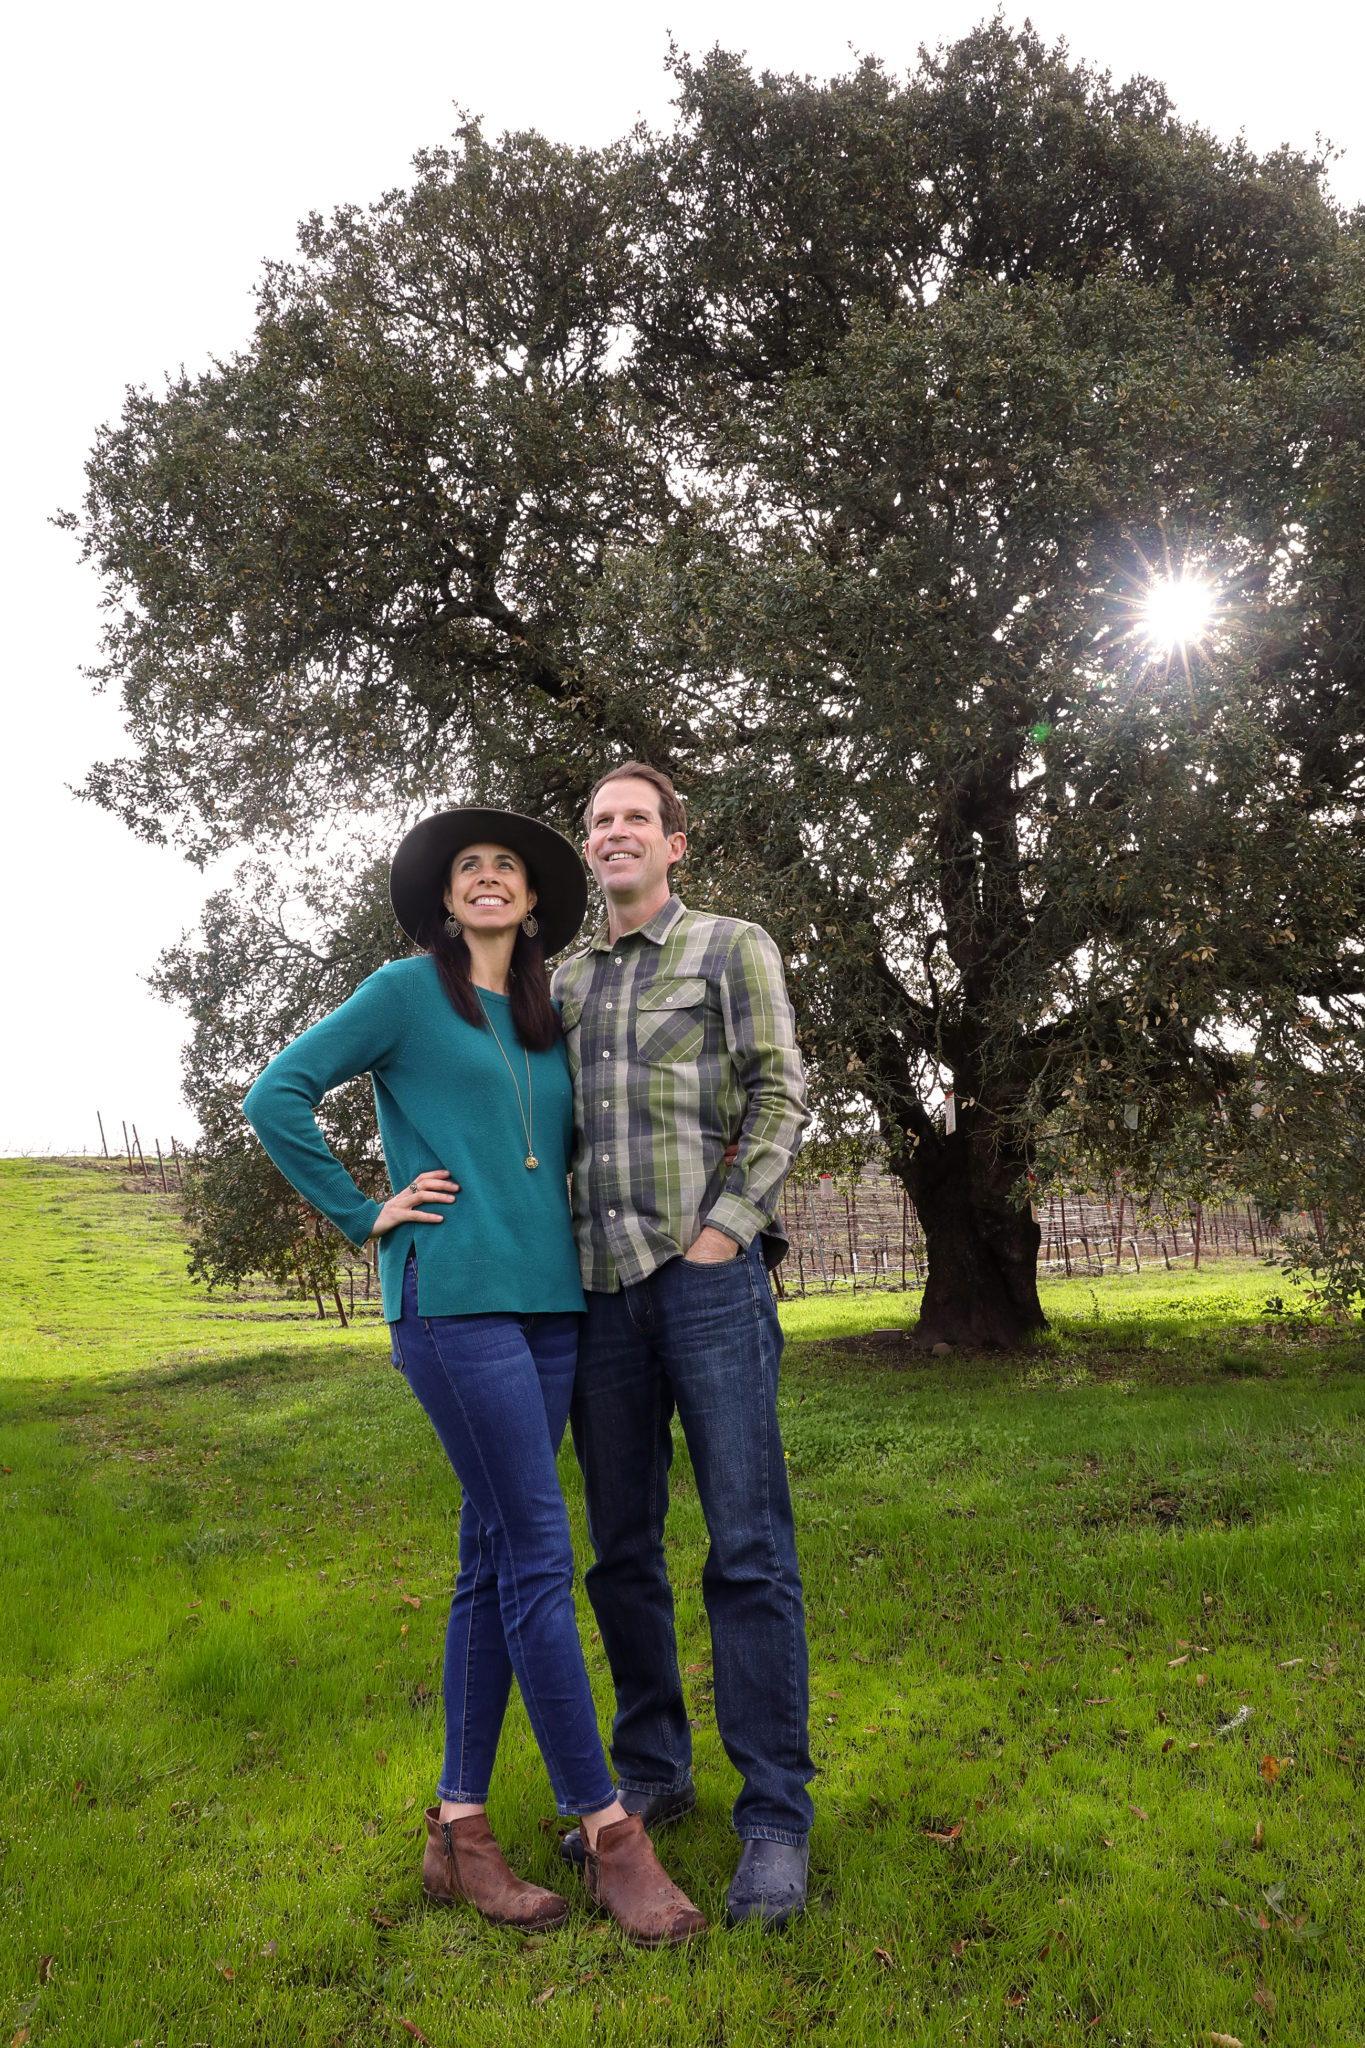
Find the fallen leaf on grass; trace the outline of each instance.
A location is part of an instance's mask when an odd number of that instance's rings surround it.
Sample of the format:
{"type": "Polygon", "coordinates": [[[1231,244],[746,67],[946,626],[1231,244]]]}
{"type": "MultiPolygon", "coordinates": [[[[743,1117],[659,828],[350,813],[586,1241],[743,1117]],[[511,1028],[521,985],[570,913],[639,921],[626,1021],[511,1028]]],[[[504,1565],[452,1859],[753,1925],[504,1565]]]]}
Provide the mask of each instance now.
{"type": "Polygon", "coordinates": [[[1146,1822],[1149,1818],[1149,1813],[1139,1806],[1130,1802],[1129,1809],[1132,1813],[1142,1820],[1146,1822]]]}
{"type": "Polygon", "coordinates": [[[543,2007],[555,1995],[556,1985],[550,1985],[532,2000],[532,2007],[543,2007]]]}
{"type": "Polygon", "coordinates": [[[1100,1840],[1102,1846],[1108,1849],[1112,1850],[1113,1846],[1113,1842],[1109,1838],[1101,1837],[1100,1840]]]}
{"type": "Polygon", "coordinates": [[[1301,1657],[1295,1657],[1278,1664],[1276,1668],[1282,1670],[1286,1670],[1301,1665],[1305,1660],[1301,1657]]]}
{"type": "Polygon", "coordinates": [[[1204,1687],[1208,1682],[1207,1674],[1201,1673],[1195,1674],[1195,1682],[1197,1687],[1204,1687]]]}
{"type": "Polygon", "coordinates": [[[401,1624],[400,1629],[400,1636],[405,1638],[409,1631],[409,1626],[406,1622],[401,1624]]]}
{"type": "Polygon", "coordinates": [[[1162,1755],[1166,1754],[1175,1744],[1175,1738],[1167,1738],[1162,1745],[1162,1755]]]}
{"type": "Polygon", "coordinates": [[[1240,2038],[1222,2032],[1208,2031],[1203,2037],[1206,2042],[1211,2044],[1211,2048],[1244,2048],[1240,2038]]]}
{"type": "Polygon", "coordinates": [[[22,2048],[29,2040],[30,2036],[28,2027],[21,2027],[13,2034],[11,2048],[22,2048]]]}
{"type": "Polygon", "coordinates": [[[387,1760],[387,1754],[385,1750],[381,1749],[377,1749],[375,1753],[375,1758],[377,1763],[382,1766],[386,1764],[387,1760]]]}
{"type": "Polygon", "coordinates": [[[46,1985],[51,1981],[54,1960],[54,1956],[50,1954],[39,1957],[38,1967],[38,1981],[40,1985],[46,1985]]]}
{"type": "Polygon", "coordinates": [[[706,1674],[708,1667],[706,1663],[702,1662],[689,1663],[686,1667],[686,1672],[690,1675],[702,1675],[706,1674]]]}
{"type": "Polygon", "coordinates": [[[1168,1661],[1168,1668],[1173,1668],[1183,1665],[1188,1662],[1189,1653],[1187,1652],[1168,1661]]]}
{"type": "Polygon", "coordinates": [[[376,1908],[371,1908],[369,1917],[376,1926],[390,1930],[395,1924],[393,1919],[383,1914],[376,1908]]]}
{"type": "Polygon", "coordinates": [[[400,2024],[410,2037],[423,2044],[425,2048],[430,2048],[428,2038],[417,2025],[405,2017],[399,2016],[400,2024]]]}
{"type": "Polygon", "coordinates": [[[1095,1706],[1113,1703],[1113,1696],[1100,1696],[1086,1699],[1084,1703],[1088,1705],[1095,1706]]]}
{"type": "Polygon", "coordinates": [[[84,1781],[77,1780],[73,1790],[71,1803],[75,1804],[84,1787],[84,1781]]]}
{"type": "Polygon", "coordinates": [[[1281,1775],[1281,1764],[1275,1756],[1267,1754],[1262,1758],[1259,1768],[1263,1780],[1269,1785],[1273,1785],[1281,1775]]]}
{"type": "Polygon", "coordinates": [[[1258,1984],[1253,1993],[1253,2002],[1265,2012],[1268,2018],[1274,2018],[1277,2006],[1277,2001],[1275,1996],[1263,1982],[1258,1984]]]}
{"type": "Polygon", "coordinates": [[[873,1958],[879,1962],[884,1968],[892,1967],[892,1958],[889,1952],[881,1947],[875,1947],[872,1952],[873,1958]]]}
{"type": "Polygon", "coordinates": [[[1263,1821],[1258,1818],[1255,1828],[1252,1845],[1253,1849],[1258,1850],[1264,1848],[1264,1832],[1263,1821]]]}
{"type": "Polygon", "coordinates": [[[220,1600],[220,1607],[222,1611],[231,1612],[231,1603],[225,1598],[220,1600]]]}
{"type": "Polygon", "coordinates": [[[1007,1995],[1007,2003],[1011,2008],[1019,2009],[1026,2003],[1028,1994],[1023,1991],[1014,1991],[1007,1995]]]}
{"type": "Polygon", "coordinates": [[[945,1832],[932,1829],[923,1830],[928,1839],[943,1843],[950,1843],[956,1840],[962,1834],[962,1823],[958,1823],[945,1832]]]}
{"type": "Polygon", "coordinates": [[[954,1959],[960,1959],[964,1953],[970,1937],[950,1941],[950,1952],[954,1959]]]}
{"type": "Polygon", "coordinates": [[[400,1595],[401,1600],[410,1606],[415,1609],[420,1609],[421,1603],[421,1597],[404,1593],[400,1595]]]}
{"type": "Polygon", "coordinates": [[[235,1980],[236,1972],[224,1959],[220,1959],[214,1966],[224,1978],[229,1981],[235,1980]]]}

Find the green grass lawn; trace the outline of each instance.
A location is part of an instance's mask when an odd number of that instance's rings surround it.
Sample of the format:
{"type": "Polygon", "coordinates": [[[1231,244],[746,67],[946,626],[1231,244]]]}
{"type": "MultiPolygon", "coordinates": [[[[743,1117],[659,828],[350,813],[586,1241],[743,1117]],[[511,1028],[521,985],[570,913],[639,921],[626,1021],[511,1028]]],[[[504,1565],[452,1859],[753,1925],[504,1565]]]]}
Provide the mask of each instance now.
{"type": "MultiPolygon", "coordinates": [[[[912,1297],[859,1295],[790,1303],[783,1408],[811,1619],[817,1811],[810,1915],[777,1938],[719,1926],[735,1848],[727,1822],[735,1781],[715,1735],[700,1579],[705,1533],[681,1456],[670,1540],[697,1739],[698,1815],[660,1840],[668,1866],[718,1925],[684,1954],[629,1951],[576,1890],[567,1929],[531,1942],[421,1901],[419,1820],[440,1762],[440,1642],[455,1559],[456,1487],[376,1328],[282,1320],[190,1288],[167,1204],[127,1193],[104,1168],[0,1162],[0,1620],[0,2043],[158,2044],[515,2044],[982,2043],[1365,2042],[1362,1857],[1365,1360],[1358,1335],[1265,1314],[1277,1274],[1228,1265],[1049,1287],[1050,1333],[1020,1358],[927,1360],[848,1339],[908,1320],[912,1297]]],[[[505,1736],[491,1818],[517,1868],[566,1889],[547,1782],[518,1705],[505,1736]]],[[[562,1473],[581,1546],[581,1491],[569,1456],[562,1473]]],[[[588,1644],[605,1723],[610,1692],[597,1645],[588,1644]]]]}

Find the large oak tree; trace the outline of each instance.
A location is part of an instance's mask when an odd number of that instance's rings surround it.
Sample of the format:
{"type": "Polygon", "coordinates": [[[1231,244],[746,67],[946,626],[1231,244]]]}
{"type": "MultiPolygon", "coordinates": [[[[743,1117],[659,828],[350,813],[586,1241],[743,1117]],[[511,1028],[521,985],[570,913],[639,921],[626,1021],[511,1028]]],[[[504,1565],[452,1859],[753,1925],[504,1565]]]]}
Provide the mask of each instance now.
{"type": "MultiPolygon", "coordinates": [[[[90,787],[137,830],[207,850],[292,848],[351,810],[399,814],[478,793],[572,822],[595,774],[629,750],[673,769],[696,814],[689,894],[765,920],[784,942],[824,1123],[872,1117],[928,1234],[925,1339],[1010,1342],[1041,1322],[1027,1179],[1080,1146],[1150,1160],[1181,1119],[1251,1083],[1247,1044],[1266,1071],[1352,1057],[1361,991],[1359,811],[1365,744],[1361,232],[1324,197],[1321,164],[1287,151],[1262,159],[1181,123],[1150,81],[1118,86],[996,22],[894,79],[874,62],[827,84],[754,75],[729,55],[676,64],[677,124],[597,154],[471,128],[419,160],[411,189],[304,226],[297,260],[268,270],[251,347],[202,377],[135,394],[94,451],[82,530],[110,591],[105,678],[122,693],[132,744],[90,787]],[[1144,605],[1172,573],[1212,593],[1206,632],[1174,655],[1153,646],[1144,605]]],[[[318,935],[319,974],[258,895],[223,901],[164,974],[197,1018],[191,1075],[222,1173],[245,1143],[233,1105],[254,1061],[394,945],[370,866],[318,935]]]]}

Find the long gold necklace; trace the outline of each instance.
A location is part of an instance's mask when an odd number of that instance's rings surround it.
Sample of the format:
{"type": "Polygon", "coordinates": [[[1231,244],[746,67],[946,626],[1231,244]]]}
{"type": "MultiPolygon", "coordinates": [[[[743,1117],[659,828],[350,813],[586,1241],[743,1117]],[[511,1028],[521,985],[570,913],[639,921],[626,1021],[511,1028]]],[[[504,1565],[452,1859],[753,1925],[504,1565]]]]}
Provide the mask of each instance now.
{"type": "Polygon", "coordinates": [[[529,1054],[523,1045],[523,1052],[526,1063],[527,1099],[523,1106],[520,1087],[508,1056],[484,1002],[482,993],[475,984],[475,991],[486,1021],[506,1065],[515,1090],[527,1148],[524,1164],[528,1170],[535,1170],[539,1163],[533,1148],[533,1094],[529,1054]]]}

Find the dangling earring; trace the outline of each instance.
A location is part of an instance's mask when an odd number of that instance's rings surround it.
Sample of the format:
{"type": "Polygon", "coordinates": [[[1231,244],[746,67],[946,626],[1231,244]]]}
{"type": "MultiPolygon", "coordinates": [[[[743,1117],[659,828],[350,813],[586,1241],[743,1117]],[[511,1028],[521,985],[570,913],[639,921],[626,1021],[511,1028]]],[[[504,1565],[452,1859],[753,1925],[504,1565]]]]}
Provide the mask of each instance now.
{"type": "Polygon", "coordinates": [[[462,934],[462,925],[452,912],[444,921],[444,928],[450,939],[458,939],[462,934]]]}
{"type": "Polygon", "coordinates": [[[538,921],[533,914],[529,913],[521,922],[521,929],[527,938],[533,938],[539,933],[539,926],[538,921]]]}

